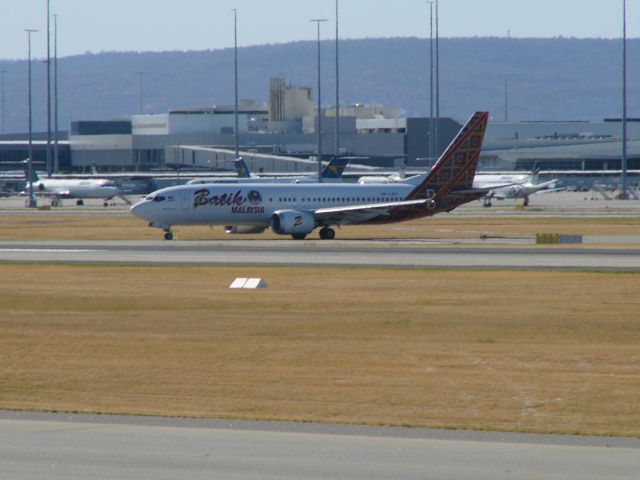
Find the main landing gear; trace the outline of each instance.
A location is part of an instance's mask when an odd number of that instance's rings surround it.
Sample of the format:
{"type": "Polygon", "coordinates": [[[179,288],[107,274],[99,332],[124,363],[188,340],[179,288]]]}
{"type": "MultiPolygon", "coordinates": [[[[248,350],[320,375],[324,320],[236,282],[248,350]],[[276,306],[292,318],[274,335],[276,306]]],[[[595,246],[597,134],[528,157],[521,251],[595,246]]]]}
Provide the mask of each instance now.
{"type": "MultiPolygon", "coordinates": [[[[324,227],[319,230],[320,239],[325,240],[330,240],[335,238],[335,230],[329,227],[324,227]]],[[[305,233],[290,234],[294,240],[304,240],[308,234],[305,233]]]]}
{"type": "Polygon", "coordinates": [[[164,239],[168,241],[173,240],[174,236],[173,232],[170,230],[165,230],[164,239]]]}
{"type": "Polygon", "coordinates": [[[320,229],[319,234],[320,238],[324,240],[330,240],[335,238],[335,230],[329,227],[324,227],[320,229]]]}

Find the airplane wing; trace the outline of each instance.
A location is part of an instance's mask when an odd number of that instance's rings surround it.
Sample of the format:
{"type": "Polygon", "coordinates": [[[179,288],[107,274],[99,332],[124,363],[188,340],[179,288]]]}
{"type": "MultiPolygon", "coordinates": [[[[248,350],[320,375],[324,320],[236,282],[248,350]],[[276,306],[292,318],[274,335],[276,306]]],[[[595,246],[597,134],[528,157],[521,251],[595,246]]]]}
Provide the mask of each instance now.
{"type": "Polygon", "coordinates": [[[417,200],[413,200],[361,205],[339,207],[321,208],[312,213],[318,224],[329,224],[338,225],[355,224],[363,222],[379,216],[387,215],[390,210],[398,207],[417,206],[428,206],[432,203],[432,199],[421,199],[417,200]]]}
{"type": "Polygon", "coordinates": [[[534,194],[542,194],[555,192],[562,191],[566,190],[566,187],[559,187],[557,188],[547,188],[534,192],[534,194]]]}
{"type": "Polygon", "coordinates": [[[58,191],[38,190],[34,190],[35,195],[42,197],[63,198],[71,198],[72,196],[71,192],[68,190],[58,191]]]}
{"type": "Polygon", "coordinates": [[[450,195],[457,195],[457,196],[473,194],[473,195],[478,194],[487,194],[494,191],[495,187],[486,187],[482,188],[476,188],[457,190],[452,191],[447,194],[450,195]]]}

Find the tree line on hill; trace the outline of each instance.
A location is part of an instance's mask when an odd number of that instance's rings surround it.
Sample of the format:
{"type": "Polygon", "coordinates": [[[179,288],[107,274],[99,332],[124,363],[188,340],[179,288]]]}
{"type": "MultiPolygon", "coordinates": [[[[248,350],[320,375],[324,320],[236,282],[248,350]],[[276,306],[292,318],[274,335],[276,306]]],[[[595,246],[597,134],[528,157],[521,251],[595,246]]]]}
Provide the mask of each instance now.
{"type": "MultiPolygon", "coordinates": [[[[489,38],[445,38],[440,41],[440,113],[463,122],[474,110],[489,110],[494,119],[503,120],[505,75],[507,79],[508,116],[510,120],[600,120],[621,115],[621,40],[560,38],[547,39],[489,38]]],[[[91,53],[61,58],[59,62],[60,80],[60,127],[67,130],[69,120],[101,120],[126,117],[139,113],[140,72],[144,72],[143,113],[164,113],[174,108],[193,108],[233,104],[233,49],[208,51],[116,52],[91,53]]],[[[400,108],[406,116],[423,116],[429,113],[429,49],[427,40],[418,38],[386,38],[382,39],[342,40],[340,46],[340,80],[341,104],[365,103],[400,108]]],[[[281,76],[294,85],[311,87],[315,96],[316,74],[316,43],[312,40],[239,48],[239,90],[241,98],[267,102],[270,77],[281,76]]],[[[0,60],[0,70],[5,70],[6,107],[6,132],[27,131],[26,61],[0,60]]],[[[630,116],[640,116],[640,39],[630,39],[628,45],[628,111],[630,116]]],[[[34,130],[46,129],[45,70],[43,62],[34,62],[33,81],[34,130]]],[[[335,77],[334,43],[325,40],[322,44],[322,103],[326,106],[334,105],[335,77]]]]}

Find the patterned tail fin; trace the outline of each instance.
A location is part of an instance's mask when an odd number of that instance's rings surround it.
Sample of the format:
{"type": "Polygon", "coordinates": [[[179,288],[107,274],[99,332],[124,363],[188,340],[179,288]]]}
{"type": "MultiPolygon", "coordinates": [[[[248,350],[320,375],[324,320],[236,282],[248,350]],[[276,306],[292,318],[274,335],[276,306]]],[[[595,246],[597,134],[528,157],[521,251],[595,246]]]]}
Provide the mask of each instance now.
{"type": "Polygon", "coordinates": [[[457,190],[471,190],[481,149],[488,118],[488,112],[476,112],[471,117],[433,167],[423,182],[410,193],[406,200],[420,199],[433,197],[434,202],[441,207],[450,192],[457,190]]]}

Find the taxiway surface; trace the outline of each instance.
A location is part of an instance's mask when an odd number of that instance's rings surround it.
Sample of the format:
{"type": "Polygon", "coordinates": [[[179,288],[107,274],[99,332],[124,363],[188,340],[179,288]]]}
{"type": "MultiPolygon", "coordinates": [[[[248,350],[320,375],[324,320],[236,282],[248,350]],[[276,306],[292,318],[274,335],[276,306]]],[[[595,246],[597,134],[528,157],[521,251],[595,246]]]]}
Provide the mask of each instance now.
{"type": "Polygon", "coordinates": [[[239,480],[300,478],[311,479],[357,478],[378,479],[511,479],[550,479],[557,480],[636,479],[640,466],[640,442],[636,439],[529,435],[363,427],[310,425],[286,423],[185,420],[126,417],[0,412],[0,478],[59,479],[79,478],[128,479],[222,478],[239,480]]]}
{"type": "Polygon", "coordinates": [[[570,269],[640,271],[640,249],[575,248],[566,246],[555,248],[528,248],[501,245],[477,246],[423,244],[415,241],[342,241],[237,240],[174,242],[158,241],[90,241],[0,242],[0,262],[36,262],[136,264],[212,265],[297,266],[319,266],[346,267],[361,266],[403,268],[495,268],[518,269],[570,269]]]}

